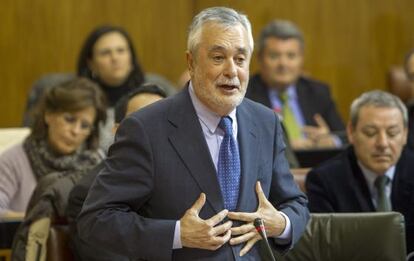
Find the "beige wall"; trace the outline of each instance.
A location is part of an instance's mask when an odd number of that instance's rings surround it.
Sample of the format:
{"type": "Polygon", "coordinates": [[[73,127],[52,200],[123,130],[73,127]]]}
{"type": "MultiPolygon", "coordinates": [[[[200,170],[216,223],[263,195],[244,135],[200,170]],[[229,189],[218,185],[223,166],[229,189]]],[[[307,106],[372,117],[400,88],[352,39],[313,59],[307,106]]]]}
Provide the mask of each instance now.
{"type": "Polygon", "coordinates": [[[75,71],[78,53],[86,36],[95,26],[103,24],[113,24],[123,26],[130,34],[135,44],[137,53],[145,71],[152,72],[157,72],[174,81],[185,68],[186,29],[192,18],[193,8],[192,1],[184,0],[165,1],[161,0],[37,0],[3,0],[0,5],[0,105],[0,127],[15,126],[20,126],[27,95],[32,83],[42,75],[49,72],[60,72],[75,71]]]}
{"type": "MultiPolygon", "coordinates": [[[[200,0],[196,2],[195,10],[199,10],[212,5],[221,5],[230,6],[243,11],[248,15],[253,26],[254,37],[256,37],[264,25],[275,18],[293,20],[303,31],[306,43],[305,52],[305,70],[315,78],[328,82],[331,86],[333,95],[344,119],[348,118],[349,105],[353,99],[363,92],[372,89],[386,89],[385,75],[390,65],[402,63],[403,56],[409,49],[414,48],[414,1],[410,0],[293,0],[286,1],[280,0],[270,0],[250,1],[244,0],[222,1],[214,1],[200,0]]],[[[251,73],[255,72],[257,67],[256,60],[252,60],[251,73]]]]}
{"type": "MultiPolygon", "coordinates": [[[[108,23],[124,26],[132,36],[141,62],[146,71],[159,73],[175,82],[185,67],[186,29],[193,15],[204,7],[216,5],[226,5],[243,11],[250,17],[255,37],[266,23],[275,18],[289,19],[298,24],[304,32],[306,43],[306,55],[305,70],[315,77],[331,84],[333,95],[344,118],[348,117],[348,107],[352,99],[364,91],[376,88],[385,89],[385,74],[389,65],[401,63],[403,54],[414,45],[414,0],[292,0],[288,1],[276,0],[249,1],[245,0],[222,1],[192,0],[176,0],[172,1],[154,0],[35,0],[3,0],[0,9],[0,111],[0,127],[19,126],[27,94],[33,81],[47,72],[74,71],[78,52],[85,36],[96,25],[108,23]]],[[[252,73],[256,71],[257,65],[253,58],[251,69],[252,73]]]]}

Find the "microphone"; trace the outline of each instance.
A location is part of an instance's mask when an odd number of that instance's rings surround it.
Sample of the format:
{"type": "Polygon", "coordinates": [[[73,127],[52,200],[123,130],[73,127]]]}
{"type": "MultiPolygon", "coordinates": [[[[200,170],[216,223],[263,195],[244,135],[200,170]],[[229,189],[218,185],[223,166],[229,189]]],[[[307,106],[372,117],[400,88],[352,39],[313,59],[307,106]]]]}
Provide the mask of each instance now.
{"type": "Polygon", "coordinates": [[[266,252],[269,257],[272,261],[276,261],[268,241],[266,233],[264,224],[262,219],[260,218],[256,218],[254,221],[254,225],[256,230],[262,238],[265,243],[266,247],[266,252]]]}

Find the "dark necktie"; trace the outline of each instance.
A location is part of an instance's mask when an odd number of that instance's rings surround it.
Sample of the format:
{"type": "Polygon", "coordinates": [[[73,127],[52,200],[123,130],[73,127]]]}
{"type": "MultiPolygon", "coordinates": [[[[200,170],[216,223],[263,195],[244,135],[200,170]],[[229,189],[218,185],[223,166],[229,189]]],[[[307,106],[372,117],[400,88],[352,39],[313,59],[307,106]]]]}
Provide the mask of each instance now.
{"type": "Polygon", "coordinates": [[[229,210],[235,210],[237,206],[238,197],[239,193],[240,179],[240,161],[238,148],[235,140],[233,136],[232,121],[231,117],[225,116],[227,117],[222,117],[218,127],[223,130],[225,134],[220,147],[217,170],[218,168],[218,178],[223,198],[224,198],[224,207],[229,210]]]}
{"type": "Polygon", "coordinates": [[[386,175],[382,175],[382,176],[377,177],[374,183],[375,186],[377,190],[377,211],[380,212],[387,211],[391,211],[391,203],[389,198],[386,194],[386,186],[390,180],[386,175]]]}

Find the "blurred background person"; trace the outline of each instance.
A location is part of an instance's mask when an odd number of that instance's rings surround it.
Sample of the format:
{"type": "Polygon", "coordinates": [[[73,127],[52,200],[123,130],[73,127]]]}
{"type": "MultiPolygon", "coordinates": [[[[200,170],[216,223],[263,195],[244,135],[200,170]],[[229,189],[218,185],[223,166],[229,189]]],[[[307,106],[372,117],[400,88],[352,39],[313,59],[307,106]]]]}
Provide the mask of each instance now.
{"type": "MultiPolygon", "coordinates": [[[[161,76],[154,74],[147,74],[145,75],[137,57],[133,43],[129,35],[123,28],[109,25],[104,25],[96,28],[88,35],[81,49],[77,64],[77,76],[85,77],[97,83],[106,96],[108,102],[107,123],[101,126],[100,141],[100,146],[106,151],[113,139],[112,132],[114,121],[114,112],[113,108],[118,100],[125,95],[145,82],[149,82],[157,84],[169,94],[175,93],[175,89],[173,85],[161,76]]],[[[24,118],[24,125],[30,124],[30,117],[29,113],[31,109],[37,102],[44,89],[51,86],[51,84],[61,82],[73,77],[75,75],[58,73],[56,74],[47,75],[38,81],[34,86],[29,97],[24,118]]]]}
{"type": "MultiPolygon", "coordinates": [[[[404,64],[404,68],[408,81],[409,88],[411,91],[411,97],[414,97],[414,49],[412,49],[406,54],[404,64]]],[[[414,100],[412,99],[407,102],[407,103],[409,119],[408,137],[407,146],[409,149],[414,150],[414,100]]]]}
{"type": "Polygon", "coordinates": [[[291,21],[275,20],[265,26],[260,34],[258,42],[258,52],[259,72],[251,77],[246,97],[263,104],[273,109],[281,115],[283,123],[293,149],[300,149],[318,147],[333,147],[340,146],[342,141],[330,132],[344,131],[344,125],[338,113],[334,102],[331,96],[329,86],[303,75],[304,49],[304,41],[302,33],[291,21]]]}
{"type": "Polygon", "coordinates": [[[309,201],[308,205],[311,212],[358,212],[391,211],[399,212],[404,216],[406,232],[407,250],[414,251],[414,175],[412,175],[414,167],[414,154],[408,150],[403,148],[407,140],[407,127],[408,119],[406,107],[398,97],[382,91],[371,91],[363,94],[354,101],[351,106],[351,119],[347,126],[347,132],[349,141],[352,146],[335,158],[331,159],[310,171],[306,179],[306,189],[309,201]]]}
{"type": "Polygon", "coordinates": [[[100,162],[103,157],[103,152],[98,149],[99,132],[98,127],[106,118],[105,98],[99,87],[88,79],[82,78],[77,78],[48,89],[45,93],[37,107],[30,135],[23,142],[12,147],[3,153],[0,157],[0,212],[5,215],[23,215],[33,191],[39,179],[50,173],[91,168],[100,162]]]}
{"type": "MultiPolygon", "coordinates": [[[[100,170],[104,167],[103,162],[101,162],[78,182],[72,190],[70,194],[66,211],[70,225],[71,246],[73,250],[76,260],[85,260],[89,261],[98,260],[102,261],[105,260],[111,261],[112,260],[129,260],[128,258],[116,254],[102,248],[97,248],[85,241],[81,240],[77,232],[77,226],[76,218],[80,212],[89,190],[100,170]]],[[[118,101],[115,107],[115,125],[113,131],[115,133],[119,125],[124,118],[133,112],[141,109],[146,106],[166,97],[166,93],[162,89],[155,85],[149,84],[133,90],[127,95],[118,101]]]]}
{"type": "Polygon", "coordinates": [[[113,107],[120,98],[139,86],[144,82],[144,73],[140,65],[133,45],[131,39],[126,31],[120,27],[110,26],[101,26],[92,31],[86,39],[80,52],[77,68],[77,75],[86,77],[98,83],[107,98],[109,107],[108,113],[108,121],[106,125],[102,127],[101,138],[100,143],[102,148],[107,149],[112,142],[113,139],[111,131],[114,123],[114,114],[113,107]]]}

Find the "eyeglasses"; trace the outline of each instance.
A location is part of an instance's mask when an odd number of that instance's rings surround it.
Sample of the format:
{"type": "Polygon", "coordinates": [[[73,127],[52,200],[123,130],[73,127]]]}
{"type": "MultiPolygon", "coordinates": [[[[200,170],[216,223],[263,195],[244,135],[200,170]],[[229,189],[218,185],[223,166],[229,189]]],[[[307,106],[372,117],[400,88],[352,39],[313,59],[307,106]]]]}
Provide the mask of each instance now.
{"type": "Polygon", "coordinates": [[[63,113],[62,116],[62,120],[63,118],[64,122],[70,125],[75,126],[77,125],[78,121],[80,121],[80,128],[82,132],[88,133],[92,132],[94,128],[93,124],[85,120],[79,119],[75,116],[69,113],[63,113]]]}

